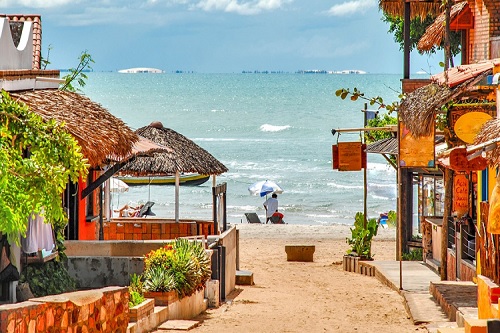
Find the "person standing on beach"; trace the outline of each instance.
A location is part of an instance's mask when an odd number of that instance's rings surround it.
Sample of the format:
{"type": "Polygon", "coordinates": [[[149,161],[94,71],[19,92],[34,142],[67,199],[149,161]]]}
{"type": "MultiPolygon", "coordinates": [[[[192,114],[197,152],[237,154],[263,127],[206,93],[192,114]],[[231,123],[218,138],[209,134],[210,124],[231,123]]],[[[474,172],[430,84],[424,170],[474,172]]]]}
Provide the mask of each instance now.
{"type": "Polygon", "coordinates": [[[274,213],[278,210],[278,203],[277,194],[275,193],[273,193],[271,197],[264,202],[263,205],[266,210],[266,225],[274,213]]]}

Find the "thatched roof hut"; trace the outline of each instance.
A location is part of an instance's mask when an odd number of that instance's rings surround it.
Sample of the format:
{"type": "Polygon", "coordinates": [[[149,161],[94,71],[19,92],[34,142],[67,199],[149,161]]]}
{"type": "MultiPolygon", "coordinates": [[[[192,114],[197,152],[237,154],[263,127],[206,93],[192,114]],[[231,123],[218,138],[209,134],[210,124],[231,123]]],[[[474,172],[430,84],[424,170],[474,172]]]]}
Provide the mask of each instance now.
{"type": "Polygon", "coordinates": [[[82,153],[92,167],[96,167],[102,165],[108,156],[114,156],[119,159],[129,157],[132,152],[133,145],[139,141],[139,137],[121,120],[110,113],[99,104],[80,94],[59,90],[29,90],[31,91],[13,92],[9,93],[13,98],[26,104],[32,112],[39,114],[44,120],[52,119],[65,124],[67,131],[74,136],[82,149],[82,153]]]}
{"type": "MultiPolygon", "coordinates": [[[[445,12],[442,12],[431,25],[428,26],[425,32],[420,39],[417,45],[417,50],[428,52],[432,50],[436,46],[440,45],[445,33],[445,23],[446,17],[445,12]]],[[[466,8],[468,4],[466,0],[455,4],[451,7],[450,16],[450,22],[457,18],[462,11],[466,8]]]]}
{"type": "Polygon", "coordinates": [[[469,91],[488,75],[492,73],[493,65],[496,61],[490,61],[478,64],[464,65],[452,68],[447,71],[431,77],[432,83],[417,89],[405,97],[401,103],[398,112],[400,118],[412,135],[416,137],[428,136],[433,132],[435,125],[435,117],[442,106],[469,91]]]}
{"type": "Polygon", "coordinates": [[[177,172],[190,172],[208,175],[219,175],[229,170],[212,155],[192,141],[181,134],[171,129],[163,127],[162,122],[154,122],[147,126],[135,130],[137,134],[165,147],[169,151],[155,153],[151,156],[141,156],[126,164],[120,171],[127,174],[144,175],[171,175],[177,172]]]}
{"type": "MultiPolygon", "coordinates": [[[[441,7],[442,1],[433,0],[431,1],[410,1],[410,19],[415,19],[413,18],[419,17],[423,19],[429,14],[435,16],[439,15],[443,9],[441,7]]],[[[405,0],[379,0],[379,8],[385,13],[391,16],[396,17],[404,17],[404,8],[405,0]]]]}

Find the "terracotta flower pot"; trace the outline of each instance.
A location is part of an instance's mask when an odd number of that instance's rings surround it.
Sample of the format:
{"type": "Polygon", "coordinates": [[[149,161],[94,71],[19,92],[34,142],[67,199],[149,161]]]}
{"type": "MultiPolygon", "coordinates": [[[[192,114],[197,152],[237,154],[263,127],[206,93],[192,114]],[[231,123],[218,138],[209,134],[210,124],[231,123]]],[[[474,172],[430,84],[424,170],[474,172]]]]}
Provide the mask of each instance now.
{"type": "Polygon", "coordinates": [[[153,299],[146,298],[143,302],[129,309],[129,321],[132,322],[136,322],[148,316],[154,312],[155,300],[153,299]]]}

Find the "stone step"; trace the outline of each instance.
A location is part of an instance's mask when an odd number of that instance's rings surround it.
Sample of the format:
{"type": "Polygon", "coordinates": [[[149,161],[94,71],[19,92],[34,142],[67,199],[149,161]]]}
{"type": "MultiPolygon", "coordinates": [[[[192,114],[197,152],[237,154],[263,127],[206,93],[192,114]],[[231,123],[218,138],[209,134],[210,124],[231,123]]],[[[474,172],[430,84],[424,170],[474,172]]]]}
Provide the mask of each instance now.
{"type": "Polygon", "coordinates": [[[237,270],[236,273],[236,282],[235,280],[236,285],[254,285],[253,276],[253,272],[246,270],[237,270]]]}
{"type": "Polygon", "coordinates": [[[487,333],[487,320],[483,319],[467,318],[465,318],[464,323],[465,333],[487,333]]]}
{"type": "Polygon", "coordinates": [[[161,332],[163,330],[181,330],[185,331],[190,330],[196,327],[200,324],[200,322],[195,320],[169,320],[159,326],[157,330],[157,331],[161,332]]]}

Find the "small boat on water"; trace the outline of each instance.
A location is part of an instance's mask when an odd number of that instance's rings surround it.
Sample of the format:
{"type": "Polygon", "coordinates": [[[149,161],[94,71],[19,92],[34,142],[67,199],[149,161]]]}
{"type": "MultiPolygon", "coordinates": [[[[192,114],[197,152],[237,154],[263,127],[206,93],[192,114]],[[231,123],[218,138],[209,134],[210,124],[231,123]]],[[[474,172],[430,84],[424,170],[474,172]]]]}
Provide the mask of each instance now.
{"type": "MultiPolygon", "coordinates": [[[[128,185],[132,186],[145,185],[175,185],[175,174],[170,176],[118,176],[116,177],[124,182],[128,185]]],[[[180,174],[180,185],[189,186],[195,186],[200,185],[206,182],[211,177],[208,175],[202,175],[193,173],[180,174]]]]}

